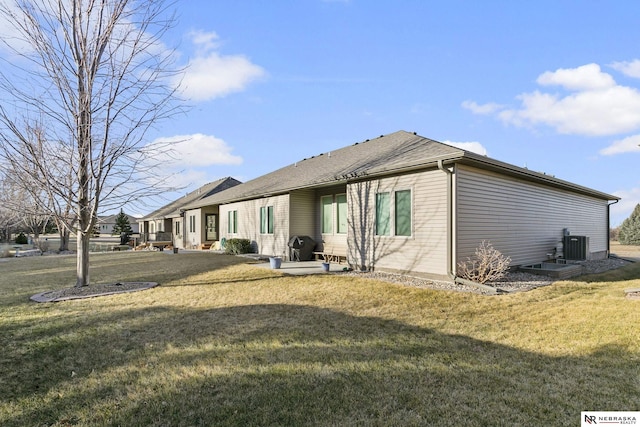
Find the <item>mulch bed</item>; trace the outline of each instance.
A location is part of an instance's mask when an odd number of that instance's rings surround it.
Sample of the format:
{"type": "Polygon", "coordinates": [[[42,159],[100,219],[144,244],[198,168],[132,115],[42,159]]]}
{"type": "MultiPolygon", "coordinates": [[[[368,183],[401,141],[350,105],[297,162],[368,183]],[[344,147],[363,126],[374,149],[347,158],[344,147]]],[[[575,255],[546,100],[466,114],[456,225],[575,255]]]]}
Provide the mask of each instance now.
{"type": "Polygon", "coordinates": [[[46,302],[54,302],[95,297],[123,293],[140,291],[159,286],[157,282],[118,282],[106,284],[98,284],[82,287],[75,287],[58,290],[43,292],[30,297],[31,300],[39,303],[46,302]]]}

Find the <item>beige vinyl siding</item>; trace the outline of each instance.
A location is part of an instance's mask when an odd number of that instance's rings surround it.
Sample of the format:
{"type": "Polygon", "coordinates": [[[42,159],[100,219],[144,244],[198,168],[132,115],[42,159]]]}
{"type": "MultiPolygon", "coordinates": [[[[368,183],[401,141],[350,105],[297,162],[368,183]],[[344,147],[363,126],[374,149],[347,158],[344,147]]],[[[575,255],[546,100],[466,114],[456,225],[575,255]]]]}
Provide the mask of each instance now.
{"type": "MultiPolygon", "coordinates": [[[[315,203],[315,231],[313,237],[317,244],[317,249],[329,253],[347,256],[347,237],[349,233],[344,234],[338,233],[337,218],[336,195],[346,193],[346,186],[342,185],[318,189],[316,192],[315,203]],[[321,227],[322,221],[322,209],[321,202],[323,196],[333,196],[332,212],[333,214],[333,224],[331,233],[322,233],[321,227]]],[[[349,205],[348,199],[346,204],[349,205]]]]}
{"type": "Polygon", "coordinates": [[[607,201],[525,181],[470,167],[457,165],[455,177],[457,197],[456,204],[457,262],[473,255],[475,249],[483,239],[490,241],[494,247],[512,259],[512,266],[539,262],[545,259],[562,239],[563,228],[569,228],[571,235],[585,235],[590,237],[590,253],[607,251],[607,201]]]}
{"type": "Polygon", "coordinates": [[[290,236],[309,236],[315,240],[318,236],[315,236],[315,190],[298,190],[292,192],[289,199],[290,205],[290,217],[289,232],[290,236]]]}
{"type": "Polygon", "coordinates": [[[447,201],[446,174],[438,170],[433,170],[374,181],[350,184],[348,188],[349,232],[349,262],[358,268],[364,264],[378,269],[417,273],[440,278],[447,277],[447,201]],[[375,236],[375,207],[376,193],[387,192],[391,193],[391,206],[394,206],[395,191],[410,190],[412,199],[412,213],[411,236],[394,236],[395,224],[391,225],[391,236],[375,236]]]}
{"type": "Polygon", "coordinates": [[[197,248],[202,242],[201,236],[202,234],[202,226],[203,216],[200,209],[194,209],[185,211],[184,216],[184,228],[183,232],[184,236],[184,244],[185,248],[190,249],[197,248]],[[192,231],[191,226],[191,216],[195,217],[195,231],[192,231]]]}
{"type": "Polygon", "coordinates": [[[251,240],[254,251],[265,255],[288,256],[289,220],[289,195],[275,196],[228,204],[220,206],[220,236],[227,238],[242,238],[251,240]],[[260,234],[260,207],[274,206],[274,234],[260,234]],[[228,231],[228,212],[234,210],[238,211],[238,222],[237,233],[231,235],[228,231]]]}

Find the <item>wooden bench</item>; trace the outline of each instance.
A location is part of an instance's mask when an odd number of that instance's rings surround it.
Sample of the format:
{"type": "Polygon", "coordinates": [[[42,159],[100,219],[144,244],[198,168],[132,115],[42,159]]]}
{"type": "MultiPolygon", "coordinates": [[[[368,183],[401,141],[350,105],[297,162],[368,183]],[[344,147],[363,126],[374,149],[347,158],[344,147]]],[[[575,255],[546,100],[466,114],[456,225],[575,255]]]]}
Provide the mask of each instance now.
{"type": "Polygon", "coordinates": [[[345,264],[347,259],[346,255],[331,253],[324,252],[318,251],[320,252],[313,252],[313,253],[315,260],[322,260],[326,262],[335,262],[341,264],[344,260],[345,264]]]}

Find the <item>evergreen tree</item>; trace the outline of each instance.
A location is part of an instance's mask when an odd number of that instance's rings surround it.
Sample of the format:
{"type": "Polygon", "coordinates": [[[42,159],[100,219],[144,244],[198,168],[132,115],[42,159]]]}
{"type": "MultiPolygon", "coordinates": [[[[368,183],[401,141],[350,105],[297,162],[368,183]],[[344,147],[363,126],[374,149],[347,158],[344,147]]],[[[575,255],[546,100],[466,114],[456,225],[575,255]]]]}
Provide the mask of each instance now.
{"type": "Polygon", "coordinates": [[[635,208],[631,215],[626,219],[623,222],[619,228],[619,233],[618,238],[620,243],[630,245],[640,245],[640,203],[635,208]]]}
{"type": "Polygon", "coordinates": [[[120,212],[117,216],[115,220],[115,224],[113,228],[112,235],[119,235],[124,233],[128,236],[133,233],[128,216],[124,213],[122,208],[120,212]]]}

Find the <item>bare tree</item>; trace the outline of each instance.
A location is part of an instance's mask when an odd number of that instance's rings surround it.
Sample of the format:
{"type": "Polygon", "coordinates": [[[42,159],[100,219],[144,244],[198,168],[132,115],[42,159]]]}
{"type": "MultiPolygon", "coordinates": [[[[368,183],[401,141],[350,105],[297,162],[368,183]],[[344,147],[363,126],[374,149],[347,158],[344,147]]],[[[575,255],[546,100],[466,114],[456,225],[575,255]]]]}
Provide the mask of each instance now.
{"type": "Polygon", "coordinates": [[[4,163],[0,161],[0,241],[9,241],[11,237],[11,230],[17,226],[19,222],[19,216],[16,210],[10,207],[10,203],[19,193],[15,186],[8,178],[7,173],[8,169],[4,163]]]}
{"type": "MultiPolygon", "coordinates": [[[[16,127],[10,135],[14,135],[20,131],[20,139],[10,139],[0,146],[0,156],[4,159],[6,175],[5,182],[10,183],[13,189],[20,189],[11,199],[5,201],[7,207],[23,216],[49,217],[55,222],[60,238],[59,251],[68,251],[70,234],[74,229],[77,217],[74,212],[73,196],[75,192],[75,183],[74,176],[72,147],[64,143],[52,143],[46,140],[45,125],[40,121],[34,121],[30,123],[25,121],[20,128],[16,127]],[[30,204],[24,203],[24,199],[32,200],[30,204]]],[[[6,136],[2,135],[0,142],[6,136]]]]}
{"type": "Polygon", "coordinates": [[[0,142],[5,153],[20,153],[31,165],[48,192],[55,193],[51,201],[64,228],[72,224],[77,236],[77,286],[89,285],[89,240],[100,209],[117,207],[148,194],[162,191],[159,181],[145,175],[148,166],[146,162],[154,153],[154,149],[145,148],[144,135],[155,124],[182,111],[173,82],[180,70],[174,67],[174,54],[160,42],[175,20],[170,10],[174,2],[163,0],[16,0],[10,3],[0,3],[0,17],[12,25],[13,37],[3,38],[4,45],[13,53],[12,72],[0,74],[0,89],[8,102],[0,106],[0,142]],[[39,123],[37,136],[34,140],[34,123],[39,123]],[[73,207],[73,213],[65,211],[65,203],[73,207]],[[71,183],[64,179],[72,176],[71,183]]]}

